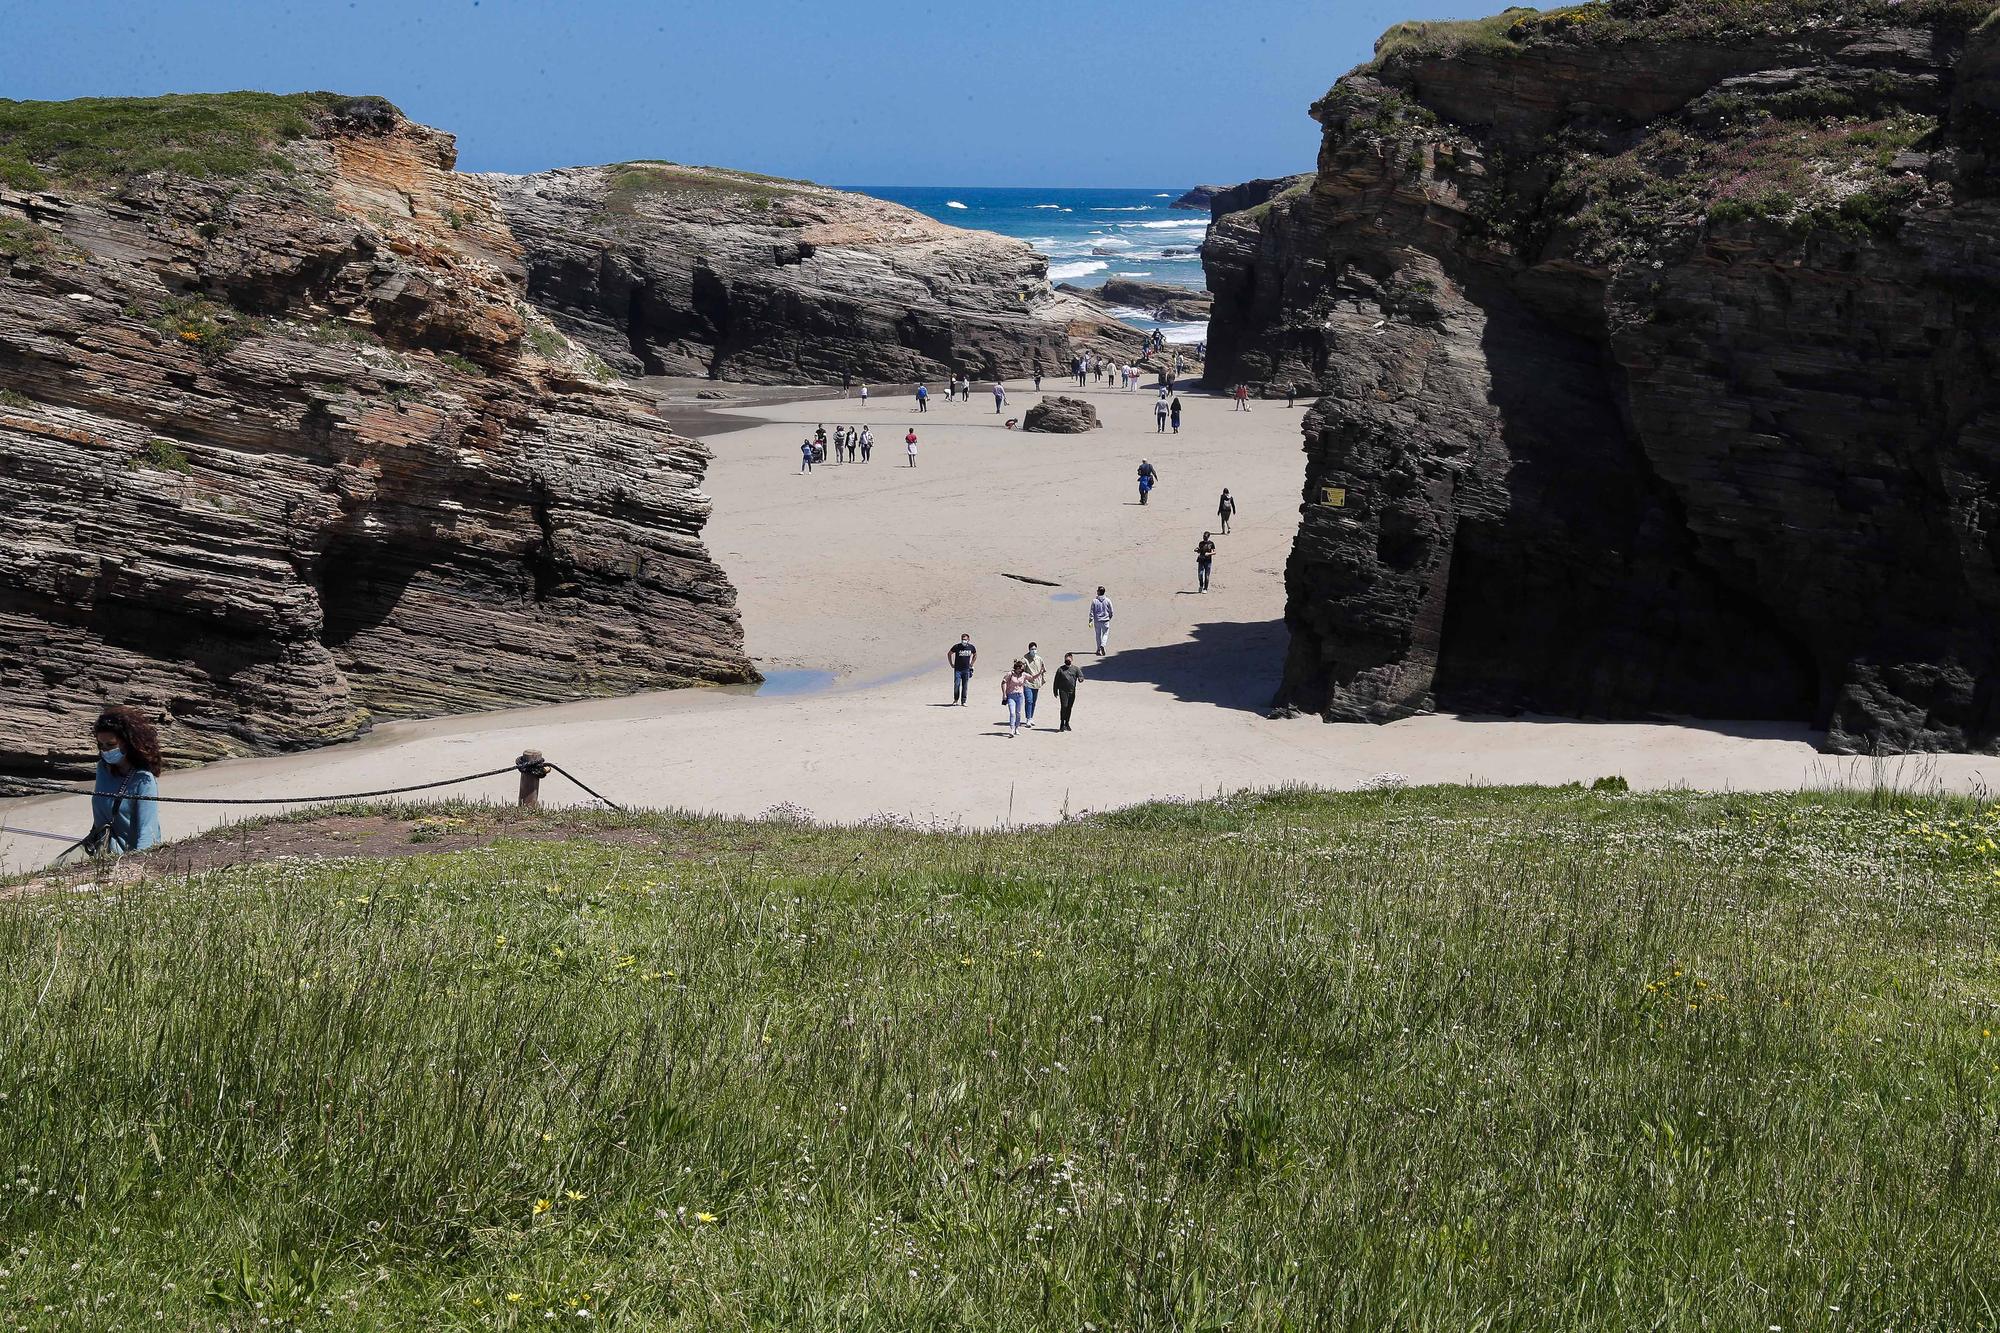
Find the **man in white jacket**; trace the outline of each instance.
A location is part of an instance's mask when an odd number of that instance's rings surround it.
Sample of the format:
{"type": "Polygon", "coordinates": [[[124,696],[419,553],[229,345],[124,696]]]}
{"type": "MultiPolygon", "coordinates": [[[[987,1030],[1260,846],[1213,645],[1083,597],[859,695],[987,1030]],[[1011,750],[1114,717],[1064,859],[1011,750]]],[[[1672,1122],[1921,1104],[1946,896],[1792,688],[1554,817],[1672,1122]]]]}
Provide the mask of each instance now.
{"type": "Polygon", "coordinates": [[[1105,656],[1109,630],[1114,614],[1113,604],[1106,594],[1106,589],[1100,585],[1089,609],[1089,618],[1095,634],[1096,656],[1105,656]]]}

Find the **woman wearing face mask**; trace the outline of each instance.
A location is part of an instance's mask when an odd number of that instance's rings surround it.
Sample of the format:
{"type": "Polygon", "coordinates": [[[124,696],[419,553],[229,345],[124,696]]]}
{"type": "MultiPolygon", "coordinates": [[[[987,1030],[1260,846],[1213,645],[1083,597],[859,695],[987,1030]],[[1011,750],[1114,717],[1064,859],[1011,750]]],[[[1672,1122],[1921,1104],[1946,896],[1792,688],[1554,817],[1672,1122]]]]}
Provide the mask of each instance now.
{"type": "Polygon", "coordinates": [[[1036,706],[1040,691],[1046,681],[1047,671],[1045,663],[1039,654],[1037,645],[1031,642],[1028,646],[1023,661],[1027,669],[1027,674],[1024,698],[1024,721],[1026,726],[1033,729],[1036,706]]]}
{"type": "Polygon", "coordinates": [[[80,846],[92,855],[117,855],[151,848],[161,840],[157,804],[148,798],[158,796],[157,774],[162,762],[157,731],[141,712],[126,706],[111,706],[100,715],[94,727],[98,761],[92,806],[93,827],[80,846]]]}

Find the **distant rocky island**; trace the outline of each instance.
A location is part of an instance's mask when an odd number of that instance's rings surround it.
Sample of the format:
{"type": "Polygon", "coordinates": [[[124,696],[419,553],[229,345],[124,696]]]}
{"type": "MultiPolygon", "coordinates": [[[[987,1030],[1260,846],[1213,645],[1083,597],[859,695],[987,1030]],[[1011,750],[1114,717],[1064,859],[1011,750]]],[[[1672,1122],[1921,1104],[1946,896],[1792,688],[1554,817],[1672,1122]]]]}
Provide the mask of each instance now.
{"type": "Polygon", "coordinates": [[[936,224],[891,205],[799,183],[645,163],[503,179],[458,174],[452,136],[411,122],[381,98],[241,93],[50,103],[0,101],[0,498],[9,526],[0,550],[0,769],[60,769],[77,751],[98,705],[116,698],[158,715],[170,756],[182,762],[349,739],[383,716],[434,714],[673,686],[753,680],[730,583],[703,546],[705,448],[674,431],[618,372],[669,371],[783,382],[1025,372],[1039,359],[1053,372],[1082,346],[1133,347],[1139,337],[1090,300],[1053,293],[1028,247],[936,224]]]}
{"type": "Polygon", "coordinates": [[[1824,727],[1831,751],[1994,750],[2000,731],[2000,420],[1988,351],[2000,326],[2000,38],[1985,3],[1933,0],[1719,6],[1695,0],[1606,0],[1542,13],[1520,9],[1477,22],[1400,24],[1311,110],[1323,129],[1317,173],[1224,202],[1203,249],[1211,292],[1210,378],[1323,395],[1307,421],[1303,522],[1286,573],[1291,644],[1280,701],[1336,720],[1386,720],[1433,708],[1594,716],[1795,719],[1824,727]]]}

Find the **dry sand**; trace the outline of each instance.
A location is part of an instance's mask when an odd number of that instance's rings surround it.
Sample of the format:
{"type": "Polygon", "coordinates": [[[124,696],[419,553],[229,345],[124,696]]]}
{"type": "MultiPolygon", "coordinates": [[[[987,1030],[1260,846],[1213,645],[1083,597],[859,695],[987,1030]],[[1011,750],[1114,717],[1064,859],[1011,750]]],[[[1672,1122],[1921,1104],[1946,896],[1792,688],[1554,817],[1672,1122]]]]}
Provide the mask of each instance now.
{"type": "MultiPolygon", "coordinates": [[[[357,744],[278,758],[224,762],[164,779],[166,795],[283,796],[365,790],[497,767],[538,748],[620,803],[756,815],[785,802],[839,822],[885,813],[968,828],[1040,821],[1147,800],[1289,784],[1349,787],[1389,771],[1415,782],[1554,783],[1620,773],[1637,787],[1768,789],[1891,782],[1969,790],[2000,778],[1993,756],[1921,757],[1878,765],[1817,754],[1812,733],[1794,724],[1653,725],[1433,716],[1378,727],[1264,719],[1283,654],[1282,569],[1296,524],[1301,471],[1298,409],[1263,402],[1240,414],[1226,400],[1189,394],[1180,436],[1154,433],[1150,391],[1075,390],[1049,379],[1045,393],[1079,392],[1096,403],[1107,427],[1086,436],[1034,436],[1001,428],[1036,397],[1018,383],[998,416],[988,392],[917,415],[905,395],[878,390],[865,413],[852,398],[723,408],[749,424],[712,437],[710,546],[739,587],[750,652],[774,683],[765,689],[675,692],[383,726],[357,744]],[[1054,695],[1045,693],[1036,731],[1007,737],[998,678],[1032,638],[1053,666],[1073,650],[1087,669],[1071,734],[1056,734],[1054,695]],[[799,442],[817,423],[864,422],[876,433],[874,460],[798,474],[799,442]],[[1217,557],[1212,592],[1197,595],[1192,551],[1227,485],[1243,506],[1217,557]],[[952,708],[945,650],[965,630],[981,649],[972,706],[952,708]],[[1117,603],[1111,657],[1093,658],[1085,605],[1100,582],[1117,603]],[[1133,470],[1147,456],[1163,474],[1149,506],[1138,506],[1133,470]],[[921,438],[917,468],[906,467],[901,436],[914,423],[921,438]],[[800,694],[801,675],[825,672],[835,679],[800,694]]],[[[0,871],[35,868],[88,826],[81,800],[0,802],[0,871]]],[[[162,822],[173,837],[270,808],[168,805],[162,822]]],[[[444,793],[511,801],[514,779],[505,776],[444,793]]],[[[545,784],[551,804],[584,799],[558,777],[545,784]]]]}

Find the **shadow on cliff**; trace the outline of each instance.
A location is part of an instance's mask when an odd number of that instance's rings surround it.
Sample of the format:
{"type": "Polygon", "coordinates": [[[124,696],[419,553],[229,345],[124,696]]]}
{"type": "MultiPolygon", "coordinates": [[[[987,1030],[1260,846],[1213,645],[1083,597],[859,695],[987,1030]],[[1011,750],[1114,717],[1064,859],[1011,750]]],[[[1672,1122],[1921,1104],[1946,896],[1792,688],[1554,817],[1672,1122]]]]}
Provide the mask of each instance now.
{"type": "MultiPolygon", "coordinates": [[[[1255,622],[1210,622],[1195,625],[1189,642],[1119,651],[1100,661],[1089,649],[1065,647],[1062,651],[1075,651],[1085,673],[1080,702],[1087,704],[1087,689],[1094,680],[1150,684],[1184,702],[1196,702],[1261,713],[1268,708],[1278,685],[1288,640],[1282,619],[1255,622]]],[[[1060,652],[1052,660],[1060,664],[1060,652]]]]}

